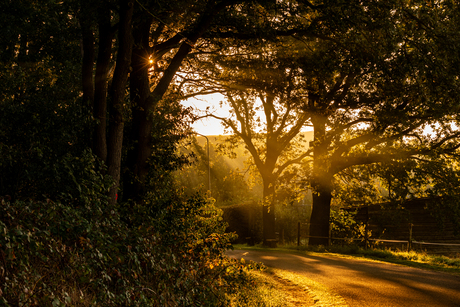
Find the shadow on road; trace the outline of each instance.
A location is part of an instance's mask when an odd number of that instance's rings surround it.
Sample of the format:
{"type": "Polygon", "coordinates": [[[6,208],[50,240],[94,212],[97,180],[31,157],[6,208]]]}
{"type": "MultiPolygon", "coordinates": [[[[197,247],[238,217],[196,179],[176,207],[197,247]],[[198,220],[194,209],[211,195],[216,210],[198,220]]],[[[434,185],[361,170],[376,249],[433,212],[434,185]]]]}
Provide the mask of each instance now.
{"type": "Polygon", "coordinates": [[[344,298],[350,306],[460,306],[460,277],[445,273],[430,271],[397,265],[372,261],[349,259],[331,256],[302,255],[279,252],[237,250],[226,253],[231,257],[242,258],[263,263],[267,266],[290,271],[303,275],[328,287],[344,298]]]}

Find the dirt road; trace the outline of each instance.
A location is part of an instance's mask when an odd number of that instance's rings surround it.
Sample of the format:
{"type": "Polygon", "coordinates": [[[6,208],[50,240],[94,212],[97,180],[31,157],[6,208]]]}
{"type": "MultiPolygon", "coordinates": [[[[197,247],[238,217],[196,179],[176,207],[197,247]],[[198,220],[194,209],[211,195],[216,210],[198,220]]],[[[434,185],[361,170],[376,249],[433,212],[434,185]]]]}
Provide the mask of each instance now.
{"type": "Polygon", "coordinates": [[[429,271],[397,265],[362,260],[346,259],[338,257],[320,255],[316,256],[306,255],[302,256],[280,252],[273,252],[237,250],[227,252],[228,256],[261,262],[268,266],[290,271],[307,276],[309,278],[326,286],[345,300],[350,307],[371,306],[400,307],[425,307],[460,306],[460,277],[444,273],[429,271]]]}

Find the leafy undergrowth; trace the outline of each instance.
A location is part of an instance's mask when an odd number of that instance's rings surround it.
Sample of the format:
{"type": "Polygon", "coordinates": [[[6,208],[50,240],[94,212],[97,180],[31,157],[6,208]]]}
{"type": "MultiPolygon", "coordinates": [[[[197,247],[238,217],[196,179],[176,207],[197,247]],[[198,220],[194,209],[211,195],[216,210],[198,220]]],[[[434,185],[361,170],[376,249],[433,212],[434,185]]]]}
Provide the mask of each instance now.
{"type": "Polygon", "coordinates": [[[256,266],[227,258],[224,253],[230,246],[232,236],[224,233],[221,212],[200,195],[186,200],[177,196],[163,201],[157,200],[155,206],[132,205],[129,209],[129,219],[123,218],[124,208],[109,208],[104,200],[77,204],[50,201],[10,201],[6,198],[0,198],[0,306],[220,306],[229,306],[228,295],[236,293],[248,283],[248,270],[256,266]]]}

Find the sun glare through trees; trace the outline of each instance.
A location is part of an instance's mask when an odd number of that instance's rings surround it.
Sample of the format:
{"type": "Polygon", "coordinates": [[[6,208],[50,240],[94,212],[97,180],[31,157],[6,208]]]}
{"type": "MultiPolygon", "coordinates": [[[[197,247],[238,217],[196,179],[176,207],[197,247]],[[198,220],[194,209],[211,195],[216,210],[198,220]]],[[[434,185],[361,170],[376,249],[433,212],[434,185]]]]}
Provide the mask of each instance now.
{"type": "Polygon", "coordinates": [[[229,259],[223,254],[237,238],[224,230],[229,220],[239,226],[240,239],[273,247],[292,236],[298,223],[308,223],[311,246],[327,246],[332,220],[345,208],[376,204],[401,209],[412,199],[435,199],[423,208],[441,224],[460,225],[460,129],[460,8],[457,0],[271,0],[32,0],[22,1],[4,0],[0,14],[0,306],[91,306],[230,306],[234,294],[250,283],[243,264],[229,259]]]}

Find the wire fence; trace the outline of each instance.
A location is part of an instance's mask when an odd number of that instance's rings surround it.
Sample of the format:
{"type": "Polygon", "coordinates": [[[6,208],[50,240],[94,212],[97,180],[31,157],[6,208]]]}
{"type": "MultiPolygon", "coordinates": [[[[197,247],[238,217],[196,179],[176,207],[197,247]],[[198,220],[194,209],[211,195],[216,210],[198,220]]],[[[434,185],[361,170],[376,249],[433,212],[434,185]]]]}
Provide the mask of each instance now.
{"type": "Polygon", "coordinates": [[[342,236],[337,236],[332,229],[332,224],[330,224],[328,237],[311,236],[309,233],[311,223],[304,223],[298,222],[297,241],[297,246],[308,245],[309,239],[312,238],[317,238],[328,239],[328,246],[338,244],[342,245],[349,244],[361,244],[368,248],[372,246],[380,246],[389,247],[399,245],[400,250],[418,250],[423,251],[428,249],[432,252],[437,253],[460,253],[460,242],[460,238],[454,242],[426,242],[422,240],[418,240],[414,239],[413,232],[413,227],[421,227],[426,225],[419,225],[409,224],[408,227],[404,233],[407,234],[407,239],[375,238],[371,238],[371,227],[377,227],[377,225],[366,224],[363,235],[358,237],[345,235],[341,232],[342,236]]]}

